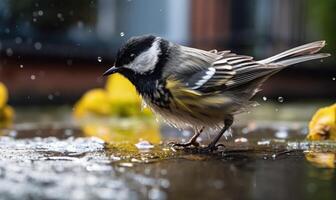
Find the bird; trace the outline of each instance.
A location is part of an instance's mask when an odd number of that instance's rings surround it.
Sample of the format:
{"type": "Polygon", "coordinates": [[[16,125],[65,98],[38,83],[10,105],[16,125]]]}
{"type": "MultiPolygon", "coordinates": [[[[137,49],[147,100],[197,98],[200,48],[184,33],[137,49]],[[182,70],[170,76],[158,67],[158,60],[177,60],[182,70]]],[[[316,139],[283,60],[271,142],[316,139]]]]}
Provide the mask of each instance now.
{"type": "Polygon", "coordinates": [[[114,73],[120,73],[133,84],[147,106],[151,108],[154,113],[162,117],[165,122],[180,129],[190,128],[194,130],[194,134],[187,143],[173,143],[174,147],[186,148],[191,147],[199,148],[203,152],[212,152],[219,149],[218,142],[223,135],[233,124],[235,115],[249,110],[257,103],[251,99],[260,89],[263,83],[271,76],[289,66],[306,61],[328,57],[329,53],[317,53],[326,45],[326,41],[318,41],[299,46],[262,60],[255,60],[250,56],[237,54],[230,51],[205,50],[184,46],[154,35],[144,35],[133,37],[126,41],[117,52],[114,64],[102,76],[107,76],[114,73]],[[205,128],[209,128],[219,131],[207,146],[200,146],[197,139],[205,128]]]}

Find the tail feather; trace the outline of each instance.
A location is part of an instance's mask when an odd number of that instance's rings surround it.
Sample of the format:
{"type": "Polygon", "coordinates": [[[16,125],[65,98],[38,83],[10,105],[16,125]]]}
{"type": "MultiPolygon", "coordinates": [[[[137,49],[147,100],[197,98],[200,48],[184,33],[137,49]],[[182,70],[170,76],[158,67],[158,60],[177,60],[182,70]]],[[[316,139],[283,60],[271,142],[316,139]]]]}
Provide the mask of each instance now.
{"type": "Polygon", "coordinates": [[[264,64],[274,64],[278,65],[287,66],[298,63],[308,61],[308,60],[319,59],[330,56],[330,54],[322,53],[318,54],[314,54],[316,53],[322,49],[326,44],[326,42],[324,41],[318,41],[310,43],[297,47],[293,48],[281,53],[263,60],[258,61],[259,63],[264,64]]]}
{"type": "Polygon", "coordinates": [[[288,66],[299,63],[311,60],[324,58],[330,56],[330,54],[326,53],[321,53],[317,54],[307,55],[291,58],[275,62],[274,64],[284,66],[288,66]]]}

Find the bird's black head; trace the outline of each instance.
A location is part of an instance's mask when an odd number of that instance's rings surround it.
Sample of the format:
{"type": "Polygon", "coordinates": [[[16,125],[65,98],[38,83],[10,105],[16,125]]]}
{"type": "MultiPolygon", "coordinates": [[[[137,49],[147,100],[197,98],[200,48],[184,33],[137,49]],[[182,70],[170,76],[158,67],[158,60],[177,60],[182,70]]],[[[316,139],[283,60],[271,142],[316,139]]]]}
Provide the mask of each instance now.
{"type": "Polygon", "coordinates": [[[164,40],[158,37],[150,35],[146,35],[144,36],[134,37],[128,40],[119,50],[117,54],[115,62],[115,66],[110,69],[106,71],[104,75],[108,75],[113,73],[118,72],[125,75],[125,73],[131,73],[143,75],[152,73],[155,69],[157,64],[159,63],[163,53],[167,51],[164,49],[162,49],[164,40]]]}
{"type": "Polygon", "coordinates": [[[167,61],[168,57],[168,50],[169,42],[159,37],[148,35],[144,36],[134,37],[128,40],[119,50],[117,54],[114,66],[104,73],[104,75],[108,75],[117,72],[122,74],[126,77],[136,86],[138,86],[144,83],[149,84],[150,80],[157,79],[161,76],[162,68],[167,61]]]}
{"type": "MultiPolygon", "coordinates": [[[[122,67],[126,66],[130,64],[141,54],[149,50],[153,45],[156,39],[156,37],[151,35],[147,35],[145,36],[133,37],[126,42],[126,44],[119,49],[117,54],[115,63],[115,67],[122,67]]],[[[157,55],[150,55],[154,57],[157,55]]],[[[155,50],[160,50],[156,48],[157,49],[152,49],[155,50]]],[[[152,52],[155,53],[154,51],[152,52]]]]}

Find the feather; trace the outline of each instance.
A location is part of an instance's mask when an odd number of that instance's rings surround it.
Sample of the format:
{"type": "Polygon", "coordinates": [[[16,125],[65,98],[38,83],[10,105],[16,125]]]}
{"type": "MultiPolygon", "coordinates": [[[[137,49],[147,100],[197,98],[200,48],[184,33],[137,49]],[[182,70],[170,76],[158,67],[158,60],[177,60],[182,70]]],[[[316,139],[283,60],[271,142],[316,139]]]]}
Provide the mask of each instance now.
{"type": "Polygon", "coordinates": [[[297,47],[293,48],[276,55],[263,60],[257,61],[262,64],[275,63],[283,59],[297,57],[305,55],[309,55],[313,54],[317,52],[326,45],[326,42],[324,41],[318,41],[310,43],[297,47]]]}
{"type": "Polygon", "coordinates": [[[292,65],[303,62],[311,60],[325,58],[330,56],[330,54],[326,53],[319,53],[321,54],[316,54],[301,56],[288,59],[282,60],[283,61],[278,61],[275,63],[274,64],[286,66],[292,65]]]}

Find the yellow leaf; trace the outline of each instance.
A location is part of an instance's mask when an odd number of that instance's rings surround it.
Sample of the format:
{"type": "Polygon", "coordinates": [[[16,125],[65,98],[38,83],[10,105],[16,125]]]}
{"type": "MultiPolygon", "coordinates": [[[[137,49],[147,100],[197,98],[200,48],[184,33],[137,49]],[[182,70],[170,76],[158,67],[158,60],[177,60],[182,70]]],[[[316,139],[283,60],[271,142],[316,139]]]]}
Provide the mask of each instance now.
{"type": "Polygon", "coordinates": [[[1,109],[0,110],[0,128],[5,128],[9,127],[12,123],[14,118],[14,109],[10,106],[7,105],[1,109]]]}
{"type": "Polygon", "coordinates": [[[2,108],[6,105],[8,98],[8,93],[7,89],[4,84],[0,82],[0,108],[2,108]]]}
{"type": "Polygon", "coordinates": [[[137,93],[135,88],[130,81],[121,75],[119,74],[114,74],[108,78],[106,86],[106,90],[108,91],[109,98],[111,102],[120,102],[135,103],[139,103],[140,105],[141,101],[139,96],[137,93]]]}
{"type": "Polygon", "coordinates": [[[307,137],[307,139],[312,140],[336,140],[336,104],[335,104],[328,107],[325,107],[318,110],[313,117],[309,124],[309,133],[307,137]]]}
{"type": "Polygon", "coordinates": [[[305,156],[307,160],[316,166],[324,168],[335,168],[335,153],[328,153],[314,152],[310,152],[305,155],[305,156]]]}
{"type": "Polygon", "coordinates": [[[74,116],[77,118],[81,118],[90,114],[104,116],[131,117],[135,116],[146,117],[153,117],[152,113],[147,109],[141,110],[141,100],[139,96],[136,91],[135,87],[125,78],[121,75],[115,74],[109,77],[106,85],[106,89],[95,89],[91,90],[84,94],[82,98],[78,101],[74,107],[74,116]]]}
{"type": "Polygon", "coordinates": [[[91,113],[91,114],[104,115],[109,115],[111,109],[107,92],[103,89],[92,89],[84,94],[82,98],[78,101],[74,107],[74,113],[75,117],[79,118],[91,113]]]}

